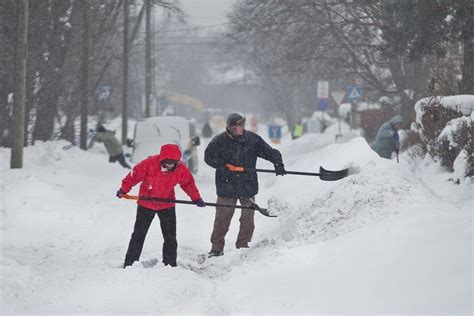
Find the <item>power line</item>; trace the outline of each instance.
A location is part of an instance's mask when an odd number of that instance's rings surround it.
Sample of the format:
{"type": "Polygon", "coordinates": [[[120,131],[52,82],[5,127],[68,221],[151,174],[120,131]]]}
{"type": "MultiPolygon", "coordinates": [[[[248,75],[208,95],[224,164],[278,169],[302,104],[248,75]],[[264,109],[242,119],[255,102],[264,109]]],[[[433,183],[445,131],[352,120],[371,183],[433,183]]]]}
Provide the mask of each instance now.
{"type": "Polygon", "coordinates": [[[226,39],[225,37],[219,36],[183,36],[175,36],[171,37],[162,37],[161,39],[197,39],[226,39]]]}
{"type": "Polygon", "coordinates": [[[190,46],[199,45],[227,45],[230,43],[212,42],[205,42],[197,43],[199,42],[194,43],[178,42],[161,42],[157,45],[161,46],[162,45],[192,45],[190,46]]]}
{"type": "Polygon", "coordinates": [[[176,32],[192,30],[200,29],[204,29],[217,27],[231,24],[229,23],[223,23],[219,24],[205,26],[197,27],[178,29],[172,30],[166,30],[158,31],[155,33],[161,33],[176,32]]]}

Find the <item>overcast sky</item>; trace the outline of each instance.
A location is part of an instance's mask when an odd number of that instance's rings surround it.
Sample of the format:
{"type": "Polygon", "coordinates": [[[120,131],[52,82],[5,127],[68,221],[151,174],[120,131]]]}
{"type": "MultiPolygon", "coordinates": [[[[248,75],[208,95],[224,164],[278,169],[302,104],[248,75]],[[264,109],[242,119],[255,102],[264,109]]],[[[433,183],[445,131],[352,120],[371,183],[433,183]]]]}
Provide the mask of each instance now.
{"type": "Polygon", "coordinates": [[[232,8],[232,4],[236,2],[236,0],[180,0],[183,9],[188,16],[188,22],[193,25],[204,26],[226,23],[227,22],[226,15],[232,8]]]}

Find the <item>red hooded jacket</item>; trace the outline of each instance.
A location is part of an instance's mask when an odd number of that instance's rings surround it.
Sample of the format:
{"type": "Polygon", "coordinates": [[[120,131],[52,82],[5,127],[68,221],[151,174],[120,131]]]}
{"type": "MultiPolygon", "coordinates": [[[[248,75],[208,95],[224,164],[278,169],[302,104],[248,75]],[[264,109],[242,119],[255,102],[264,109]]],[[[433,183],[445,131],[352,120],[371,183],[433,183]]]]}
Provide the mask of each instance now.
{"type": "MultiPolygon", "coordinates": [[[[200,194],[195,184],[194,178],[188,168],[180,161],[177,167],[172,171],[162,168],[161,161],[167,159],[180,160],[182,155],[177,145],[172,144],[162,145],[160,155],[151,156],[137,164],[127,176],[122,181],[121,189],[124,193],[128,193],[135,185],[141,182],[139,193],[139,197],[157,197],[171,199],[175,199],[174,187],[179,184],[192,200],[195,201],[201,198],[200,194]]],[[[137,203],[142,206],[157,211],[176,206],[175,203],[140,200],[137,203]]]]}

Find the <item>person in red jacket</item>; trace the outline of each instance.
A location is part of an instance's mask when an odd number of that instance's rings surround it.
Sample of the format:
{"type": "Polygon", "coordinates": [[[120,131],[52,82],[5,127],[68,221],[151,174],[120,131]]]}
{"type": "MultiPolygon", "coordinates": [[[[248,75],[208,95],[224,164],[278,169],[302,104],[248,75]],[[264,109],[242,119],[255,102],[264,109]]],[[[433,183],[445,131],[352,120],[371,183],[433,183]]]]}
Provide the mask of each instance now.
{"type": "MultiPolygon", "coordinates": [[[[122,180],[122,184],[116,195],[120,198],[131,190],[133,186],[141,182],[139,193],[139,197],[157,197],[169,199],[175,199],[174,187],[178,184],[199,207],[206,206],[195,184],[194,178],[191,173],[184,164],[180,161],[182,154],[178,146],[173,144],[167,144],[162,146],[159,155],[151,156],[137,164],[127,176],[122,180]]],[[[136,220],[129,244],[127,253],[125,258],[124,267],[131,266],[134,262],[139,260],[147,232],[156,214],[159,218],[164,241],[163,246],[163,263],[172,267],[176,267],[177,252],[175,203],[144,200],[138,200],[136,220]]]]}

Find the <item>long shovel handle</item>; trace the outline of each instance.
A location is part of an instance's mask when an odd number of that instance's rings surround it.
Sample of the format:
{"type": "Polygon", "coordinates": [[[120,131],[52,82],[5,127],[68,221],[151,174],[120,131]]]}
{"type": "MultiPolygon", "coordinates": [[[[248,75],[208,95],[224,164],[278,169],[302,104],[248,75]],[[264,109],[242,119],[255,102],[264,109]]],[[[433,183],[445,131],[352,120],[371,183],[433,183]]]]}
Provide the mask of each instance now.
{"type": "MultiPolygon", "coordinates": [[[[143,197],[132,195],[124,194],[120,197],[130,200],[140,200],[157,201],[174,203],[183,204],[187,204],[196,205],[196,202],[185,200],[180,200],[164,198],[156,197],[143,197]]],[[[218,204],[218,203],[205,202],[206,206],[223,207],[242,209],[248,209],[255,210],[259,211],[262,215],[269,217],[277,217],[274,215],[270,215],[267,210],[267,209],[259,207],[257,204],[252,202],[252,205],[248,206],[236,205],[218,204]]]]}
{"type": "MultiPolygon", "coordinates": [[[[328,181],[332,181],[339,180],[343,178],[348,176],[348,169],[338,170],[340,171],[335,171],[327,170],[320,166],[320,172],[318,173],[307,172],[291,171],[286,171],[286,174],[298,175],[311,176],[318,176],[321,180],[328,181]]],[[[226,170],[237,172],[243,172],[248,171],[253,172],[274,173],[275,175],[276,171],[275,170],[267,169],[263,169],[247,168],[235,166],[228,164],[226,166],[226,170]]]]}
{"type": "MultiPolygon", "coordinates": [[[[321,176],[321,173],[302,172],[294,171],[286,171],[286,174],[300,175],[313,176],[321,176]]],[[[246,168],[245,170],[249,171],[253,171],[267,173],[276,173],[276,171],[275,170],[267,169],[258,169],[246,168]]]]}

